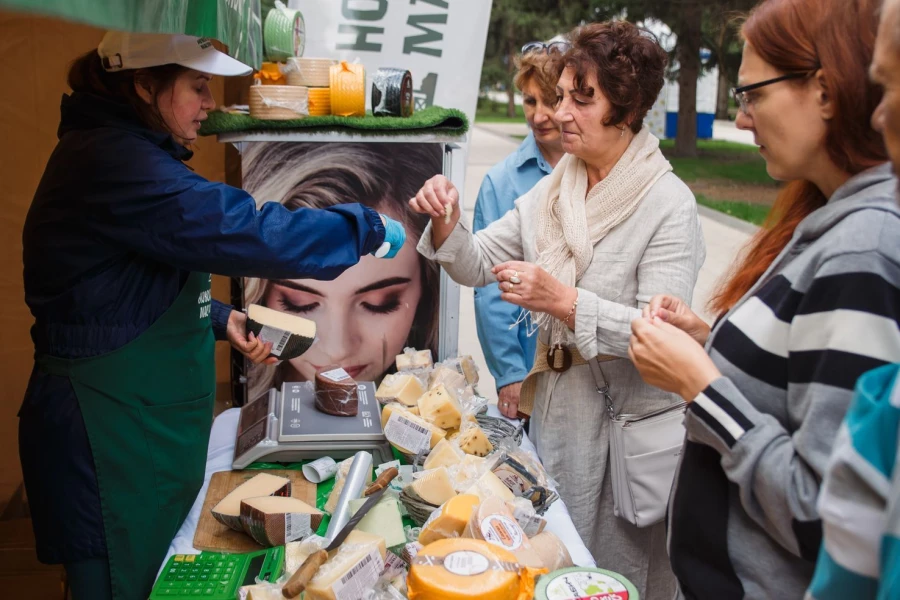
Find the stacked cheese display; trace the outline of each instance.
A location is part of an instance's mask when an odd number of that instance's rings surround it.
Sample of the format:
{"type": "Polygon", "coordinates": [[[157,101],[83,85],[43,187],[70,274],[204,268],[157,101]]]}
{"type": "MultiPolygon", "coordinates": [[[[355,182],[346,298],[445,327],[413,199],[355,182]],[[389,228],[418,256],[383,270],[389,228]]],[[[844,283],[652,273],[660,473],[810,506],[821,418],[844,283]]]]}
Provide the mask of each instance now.
{"type": "Polygon", "coordinates": [[[259,70],[254,76],[258,85],[251,86],[249,94],[251,116],[262,119],[279,120],[299,119],[308,116],[326,116],[332,114],[331,68],[338,62],[330,59],[291,56],[286,58],[283,62],[264,62],[259,70]]]}

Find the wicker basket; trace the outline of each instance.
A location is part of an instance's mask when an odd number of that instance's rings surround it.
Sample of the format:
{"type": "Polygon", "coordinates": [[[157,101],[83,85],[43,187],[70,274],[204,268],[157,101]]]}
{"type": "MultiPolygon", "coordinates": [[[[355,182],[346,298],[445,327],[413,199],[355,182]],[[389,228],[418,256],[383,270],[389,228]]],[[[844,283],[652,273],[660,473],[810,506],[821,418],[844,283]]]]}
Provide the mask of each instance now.
{"type": "Polygon", "coordinates": [[[332,64],[336,64],[336,61],[330,59],[293,57],[287,59],[287,64],[285,70],[288,85],[292,85],[310,87],[314,88],[319,87],[326,88],[330,86],[330,69],[332,64]]]}
{"type": "Polygon", "coordinates": [[[300,86],[256,85],[249,88],[249,102],[250,114],[253,118],[272,120],[287,120],[303,118],[308,116],[308,88],[300,86]]]}
{"type": "Polygon", "coordinates": [[[426,503],[417,498],[412,496],[406,489],[402,489],[399,498],[405,507],[410,517],[419,527],[423,526],[437,506],[426,503]]]}
{"type": "Polygon", "coordinates": [[[523,438],[524,420],[517,427],[503,419],[480,414],[475,416],[478,424],[486,434],[492,445],[497,446],[502,439],[509,438],[514,439],[517,445],[520,445],[523,438]]]}

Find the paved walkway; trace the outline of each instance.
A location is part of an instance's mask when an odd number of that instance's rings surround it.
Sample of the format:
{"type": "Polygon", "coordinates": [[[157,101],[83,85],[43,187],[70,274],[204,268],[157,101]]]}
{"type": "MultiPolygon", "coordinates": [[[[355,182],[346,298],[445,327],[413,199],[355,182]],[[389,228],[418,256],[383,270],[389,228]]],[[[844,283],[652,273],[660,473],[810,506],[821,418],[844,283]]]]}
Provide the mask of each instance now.
{"type": "MultiPolygon", "coordinates": [[[[706,242],[707,258],[701,270],[692,303],[695,309],[711,321],[711,317],[703,309],[720,277],[729,269],[737,253],[752,233],[753,227],[712,210],[702,210],[701,221],[706,242]]],[[[472,127],[463,200],[464,213],[471,223],[477,192],[487,171],[517,148],[519,142],[509,135],[524,135],[528,132],[524,125],[504,124],[478,124],[472,127]]],[[[471,289],[461,288],[459,347],[460,354],[471,354],[480,368],[481,380],[478,386],[480,393],[492,399],[497,399],[493,379],[487,369],[477,336],[474,317],[473,294],[471,289]]]]}

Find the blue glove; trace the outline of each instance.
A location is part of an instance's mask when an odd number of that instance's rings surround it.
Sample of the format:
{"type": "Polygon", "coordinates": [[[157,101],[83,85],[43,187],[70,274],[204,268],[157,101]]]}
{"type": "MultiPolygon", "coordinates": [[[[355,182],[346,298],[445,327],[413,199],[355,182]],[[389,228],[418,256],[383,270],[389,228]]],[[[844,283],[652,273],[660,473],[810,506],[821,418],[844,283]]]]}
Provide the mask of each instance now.
{"type": "Polygon", "coordinates": [[[400,223],[382,214],[381,217],[385,227],[385,238],[383,244],[375,251],[370,254],[378,258],[391,258],[395,257],[402,247],[406,238],[405,230],[400,223]]]}

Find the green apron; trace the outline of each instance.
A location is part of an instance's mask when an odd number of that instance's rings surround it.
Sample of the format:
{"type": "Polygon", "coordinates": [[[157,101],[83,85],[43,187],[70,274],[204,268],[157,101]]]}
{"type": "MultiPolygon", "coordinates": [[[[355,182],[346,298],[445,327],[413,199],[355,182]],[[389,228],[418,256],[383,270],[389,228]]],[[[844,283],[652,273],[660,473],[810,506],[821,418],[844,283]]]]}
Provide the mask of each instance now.
{"type": "Polygon", "coordinates": [[[191,508],[203,483],[215,392],[214,338],[210,323],[210,274],[192,273],[172,306],[138,338],[110,353],[86,359],[68,360],[44,355],[37,358],[38,365],[47,373],[68,377],[74,388],[87,430],[97,476],[114,600],[146,600],[169,546],[191,508]]]}

